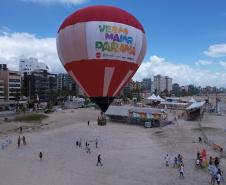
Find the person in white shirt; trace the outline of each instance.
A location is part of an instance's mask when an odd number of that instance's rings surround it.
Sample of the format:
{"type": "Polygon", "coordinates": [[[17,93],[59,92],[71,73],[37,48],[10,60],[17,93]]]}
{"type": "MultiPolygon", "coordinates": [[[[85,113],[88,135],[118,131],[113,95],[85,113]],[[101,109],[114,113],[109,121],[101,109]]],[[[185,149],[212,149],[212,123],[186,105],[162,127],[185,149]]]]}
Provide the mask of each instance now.
{"type": "Polygon", "coordinates": [[[169,164],[169,158],[168,154],[166,154],[165,160],[165,164],[168,168],[169,164]]]}
{"type": "Polygon", "coordinates": [[[218,185],[220,185],[221,180],[221,176],[220,173],[218,173],[216,179],[218,185]]]}
{"type": "Polygon", "coordinates": [[[196,161],[196,167],[200,167],[200,160],[198,158],[196,161]]]}
{"type": "Polygon", "coordinates": [[[180,177],[184,177],[184,165],[182,163],[180,166],[180,171],[179,169],[180,175],[180,177]]]}

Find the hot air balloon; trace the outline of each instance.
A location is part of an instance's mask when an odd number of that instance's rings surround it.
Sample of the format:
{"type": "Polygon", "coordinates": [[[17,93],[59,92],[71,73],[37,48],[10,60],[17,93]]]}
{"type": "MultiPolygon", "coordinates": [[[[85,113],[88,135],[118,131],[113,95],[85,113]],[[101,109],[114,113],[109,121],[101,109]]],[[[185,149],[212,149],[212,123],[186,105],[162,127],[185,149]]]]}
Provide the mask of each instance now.
{"type": "Polygon", "coordinates": [[[143,27],[135,17],[129,13],[119,8],[110,6],[91,6],[79,10],[67,17],[59,28],[57,38],[57,49],[59,57],[66,70],[87,96],[100,107],[103,112],[107,110],[110,104],[136,72],[144,57],[146,50],[146,39],[143,27]]]}

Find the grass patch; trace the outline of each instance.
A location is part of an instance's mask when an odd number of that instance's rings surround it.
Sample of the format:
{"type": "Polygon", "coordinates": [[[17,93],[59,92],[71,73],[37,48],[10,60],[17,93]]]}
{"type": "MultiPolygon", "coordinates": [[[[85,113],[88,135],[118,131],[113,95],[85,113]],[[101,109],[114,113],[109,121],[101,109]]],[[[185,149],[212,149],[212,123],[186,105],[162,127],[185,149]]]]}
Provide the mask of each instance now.
{"type": "Polygon", "coordinates": [[[43,122],[41,121],[45,119],[49,116],[42,114],[28,114],[26,115],[20,115],[16,116],[14,120],[17,121],[32,122],[43,122]]]}

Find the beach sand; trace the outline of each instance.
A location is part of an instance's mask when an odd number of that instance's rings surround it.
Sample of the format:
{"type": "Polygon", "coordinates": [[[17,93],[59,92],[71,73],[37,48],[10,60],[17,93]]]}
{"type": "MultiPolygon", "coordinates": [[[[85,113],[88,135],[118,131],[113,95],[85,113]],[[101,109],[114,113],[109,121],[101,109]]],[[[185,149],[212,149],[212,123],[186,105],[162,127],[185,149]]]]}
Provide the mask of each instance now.
{"type": "MultiPolygon", "coordinates": [[[[207,170],[195,169],[195,163],[196,153],[204,147],[207,149],[207,155],[219,156],[219,152],[214,151],[210,146],[202,143],[198,143],[198,136],[202,136],[197,122],[178,120],[178,123],[161,128],[156,128],[146,129],[140,126],[108,122],[106,126],[97,126],[96,119],[100,111],[89,109],[77,109],[75,110],[66,110],[49,114],[49,118],[40,125],[34,129],[25,129],[23,134],[27,139],[27,146],[21,146],[18,150],[17,145],[17,139],[19,132],[15,129],[20,125],[30,125],[27,123],[4,123],[0,124],[0,128],[3,137],[7,132],[13,138],[13,143],[3,150],[0,150],[0,185],[67,185],[121,185],[119,184],[128,185],[173,185],[171,184],[179,185],[183,184],[188,185],[204,185],[208,184],[208,175],[207,170]],[[177,169],[172,167],[166,167],[164,159],[167,152],[171,157],[177,156],[180,152],[184,157],[185,171],[185,178],[178,178],[179,173],[177,169]],[[91,154],[87,154],[84,149],[85,141],[89,142],[91,146],[91,154]],[[96,166],[97,158],[97,154],[101,154],[102,158],[103,166],[96,166]],[[82,140],[82,149],[78,148],[75,143],[80,137],[82,140]],[[38,155],[40,151],[43,152],[43,161],[40,161],[38,155]],[[97,137],[99,142],[96,150],[94,141],[97,137]],[[90,120],[90,127],[87,126],[87,120],[90,120]]],[[[224,130],[226,126],[225,116],[219,116],[206,114],[201,124],[209,139],[226,148],[226,134],[224,130]]],[[[221,168],[226,170],[226,165],[224,157],[221,161],[221,168]]]]}

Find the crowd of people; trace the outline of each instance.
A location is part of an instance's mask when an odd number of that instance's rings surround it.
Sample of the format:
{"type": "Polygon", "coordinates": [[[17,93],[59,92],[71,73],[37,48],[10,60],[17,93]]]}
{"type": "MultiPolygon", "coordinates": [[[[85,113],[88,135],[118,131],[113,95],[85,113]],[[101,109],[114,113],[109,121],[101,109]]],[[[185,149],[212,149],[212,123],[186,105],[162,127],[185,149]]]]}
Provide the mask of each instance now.
{"type": "MultiPolygon", "coordinates": [[[[196,168],[199,169],[206,169],[206,167],[208,167],[208,171],[210,176],[210,184],[214,185],[215,183],[215,182],[219,185],[220,185],[221,181],[223,178],[222,173],[223,173],[221,169],[220,168],[220,161],[219,157],[214,157],[210,156],[208,161],[207,162],[207,157],[205,148],[203,148],[201,152],[197,152],[196,159],[196,168]]],[[[199,142],[202,142],[201,138],[200,140],[199,138],[199,142]]]]}
{"type": "MultiPolygon", "coordinates": [[[[84,146],[86,153],[91,154],[91,146],[90,144],[86,139],[85,144],[85,148],[84,146]]],[[[77,145],[75,146],[81,149],[82,149],[82,138],[78,138],[80,139],[76,140],[75,144],[77,145]]],[[[97,157],[97,165],[98,167],[100,163],[101,167],[103,165],[101,161],[101,155],[100,153],[97,157]]],[[[98,140],[97,137],[94,141],[95,143],[95,147],[97,150],[98,146],[98,140]]]]}
{"type": "Polygon", "coordinates": [[[171,158],[167,153],[165,157],[164,160],[165,158],[165,163],[166,167],[170,167],[170,166],[174,168],[177,168],[179,173],[179,177],[184,177],[184,167],[183,156],[181,154],[177,154],[179,155],[172,158],[171,158]]]}
{"type": "MultiPolygon", "coordinates": [[[[91,154],[91,143],[89,143],[86,139],[84,143],[85,143],[85,144],[84,148],[87,154],[91,154]]],[[[75,141],[76,148],[77,147],[81,149],[82,149],[82,139],[81,137],[75,141]]],[[[101,158],[101,154],[98,154],[97,158],[97,162],[96,166],[103,166],[101,158]]],[[[89,141],[92,142],[96,143],[95,144],[94,148],[95,147],[97,150],[99,143],[98,138],[94,139],[96,140],[89,141]]],[[[88,128],[90,124],[90,121],[88,121],[87,124],[88,128]]]]}
{"type": "Polygon", "coordinates": [[[213,158],[211,155],[209,158],[208,167],[208,171],[210,175],[210,183],[213,185],[214,185],[216,181],[218,185],[220,185],[221,181],[222,179],[223,181],[222,170],[220,168],[220,159],[217,157],[213,158]]]}
{"type": "MultiPolygon", "coordinates": [[[[208,166],[208,170],[210,177],[210,184],[213,185],[215,184],[215,182],[219,185],[223,179],[222,173],[223,174],[222,170],[220,168],[220,159],[217,157],[213,158],[212,156],[209,157],[208,166]]],[[[177,154],[179,155],[172,158],[167,153],[164,159],[165,159],[165,165],[166,167],[170,167],[177,168],[179,173],[179,177],[184,177],[184,166],[183,157],[181,154],[177,154]]],[[[204,148],[203,150],[200,154],[200,152],[197,152],[196,163],[196,167],[199,169],[206,169],[205,166],[206,168],[205,162],[206,164],[206,154],[204,148]]]]}
{"type": "MultiPolygon", "coordinates": [[[[26,138],[23,134],[22,138],[21,135],[23,132],[23,128],[21,127],[19,127],[19,131],[20,135],[18,137],[17,142],[18,150],[21,146],[21,143],[23,143],[23,146],[27,145],[26,138]]],[[[85,149],[86,153],[91,154],[91,147],[89,142],[87,141],[85,141],[85,149]]],[[[101,154],[98,154],[97,158],[97,162],[96,166],[103,166],[101,156],[101,154]]],[[[79,138],[75,143],[77,147],[82,148],[82,138],[79,138]]],[[[41,162],[43,159],[43,152],[40,151],[38,155],[41,162]]],[[[96,150],[98,147],[98,142],[99,144],[97,137],[94,141],[95,145],[96,150]]],[[[88,127],[90,124],[89,120],[87,123],[88,127]]]]}

